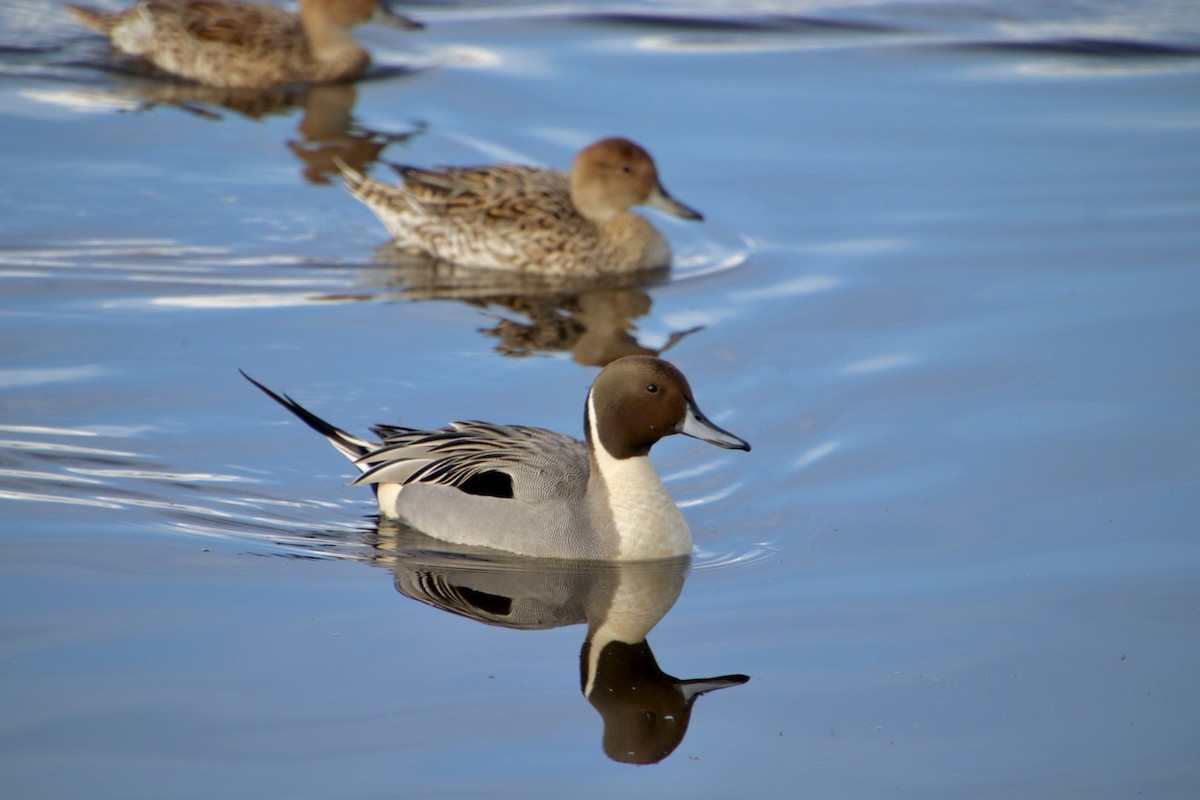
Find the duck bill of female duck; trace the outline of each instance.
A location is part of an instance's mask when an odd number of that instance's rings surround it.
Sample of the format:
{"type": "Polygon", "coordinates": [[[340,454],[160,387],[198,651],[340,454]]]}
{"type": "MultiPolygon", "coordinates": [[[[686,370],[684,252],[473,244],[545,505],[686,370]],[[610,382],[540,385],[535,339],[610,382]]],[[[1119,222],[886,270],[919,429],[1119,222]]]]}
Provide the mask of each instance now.
{"type": "Polygon", "coordinates": [[[676,432],[704,441],[722,448],[750,451],[751,447],[748,442],[721,428],[708,420],[693,402],[688,402],[686,412],[683,421],[676,427],[676,432]]]}
{"type": "Polygon", "coordinates": [[[391,0],[378,0],[375,12],[370,21],[406,30],[420,30],[425,28],[424,24],[408,17],[396,11],[391,0]]]}
{"type": "Polygon", "coordinates": [[[674,199],[659,182],[654,187],[645,201],[644,205],[686,220],[702,221],[704,217],[700,212],[674,199]]]}

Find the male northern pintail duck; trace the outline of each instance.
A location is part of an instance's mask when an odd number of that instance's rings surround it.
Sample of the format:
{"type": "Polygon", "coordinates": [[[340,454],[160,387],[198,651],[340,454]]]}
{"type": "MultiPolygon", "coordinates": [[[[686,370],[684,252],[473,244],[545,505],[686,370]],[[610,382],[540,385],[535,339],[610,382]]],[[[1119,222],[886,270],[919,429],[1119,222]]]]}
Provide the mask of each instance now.
{"type": "Polygon", "coordinates": [[[613,362],[600,371],[588,395],[584,413],[586,442],[540,428],[473,421],[456,422],[434,431],[380,424],[372,429],[383,442],[368,441],[331,426],[285,395],[280,396],[246,375],[248,380],[326,438],[363,472],[353,483],[374,485],[381,513],[438,539],[462,545],[484,546],[528,556],[571,559],[642,560],[679,556],[691,552],[690,529],[647,457],[652,445],[667,435],[682,433],[724,448],[750,450],[749,444],[707,420],[698,408],[686,377],[669,362],[646,356],[629,356],[613,362]]]}
{"type": "Polygon", "coordinates": [[[509,164],[459,168],[423,169],[401,165],[402,185],[385,184],[348,167],[342,169],[349,191],[377,215],[402,248],[466,266],[561,275],[593,276],[609,273],[626,273],[670,266],[671,250],[666,238],[646,219],[629,208],[643,204],[689,220],[703,220],[702,214],[672,198],[661,184],[655,163],[647,150],[625,138],[604,138],[578,152],[569,174],[560,170],[509,164]]]}
{"type": "Polygon", "coordinates": [[[129,55],[144,58],[161,70],[209,86],[232,89],[263,89],[284,84],[338,81],[359,76],[371,62],[368,53],[354,40],[350,29],[373,18],[411,28],[422,26],[392,11],[386,0],[299,0],[299,16],[273,5],[223,0],[140,0],[122,12],[107,12],[80,6],[69,7],[76,19],[108,36],[116,48],[129,55]]]}

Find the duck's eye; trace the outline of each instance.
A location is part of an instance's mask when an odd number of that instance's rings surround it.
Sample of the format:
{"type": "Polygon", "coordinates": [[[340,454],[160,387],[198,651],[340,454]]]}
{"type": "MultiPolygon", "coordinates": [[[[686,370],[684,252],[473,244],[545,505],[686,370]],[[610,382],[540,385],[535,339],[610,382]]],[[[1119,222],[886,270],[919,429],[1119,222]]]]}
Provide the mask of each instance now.
{"type": "Polygon", "coordinates": [[[633,170],[632,169],[631,165],[627,164],[621,164],[621,171],[626,174],[631,174],[633,170]]]}
{"type": "Polygon", "coordinates": [[[656,394],[658,392],[658,388],[656,384],[649,384],[646,388],[647,392],[652,394],[656,394]]]}

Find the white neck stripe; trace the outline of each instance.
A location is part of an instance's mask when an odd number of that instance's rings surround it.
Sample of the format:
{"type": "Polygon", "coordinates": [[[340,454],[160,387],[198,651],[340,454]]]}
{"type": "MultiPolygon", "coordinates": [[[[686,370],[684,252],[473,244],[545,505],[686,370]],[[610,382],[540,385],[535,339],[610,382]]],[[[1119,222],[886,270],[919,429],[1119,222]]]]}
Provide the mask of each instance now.
{"type": "Polygon", "coordinates": [[[647,456],[637,456],[621,459],[614,458],[604,447],[600,439],[593,401],[589,395],[588,414],[594,460],[603,482],[608,508],[612,516],[618,539],[618,558],[631,560],[661,558],[686,554],[691,551],[691,536],[686,520],[670,496],[647,456]]]}

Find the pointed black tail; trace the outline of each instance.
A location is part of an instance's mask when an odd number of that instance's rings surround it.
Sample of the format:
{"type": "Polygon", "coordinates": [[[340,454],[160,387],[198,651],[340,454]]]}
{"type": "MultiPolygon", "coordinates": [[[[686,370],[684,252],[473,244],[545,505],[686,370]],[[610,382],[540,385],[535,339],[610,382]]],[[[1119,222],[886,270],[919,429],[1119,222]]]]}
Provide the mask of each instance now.
{"type": "Polygon", "coordinates": [[[378,446],[354,436],[332,425],[306,409],[286,394],[282,395],[276,393],[239,369],[242,376],[268,396],[292,413],[312,429],[325,437],[337,449],[353,462],[378,446]]]}

